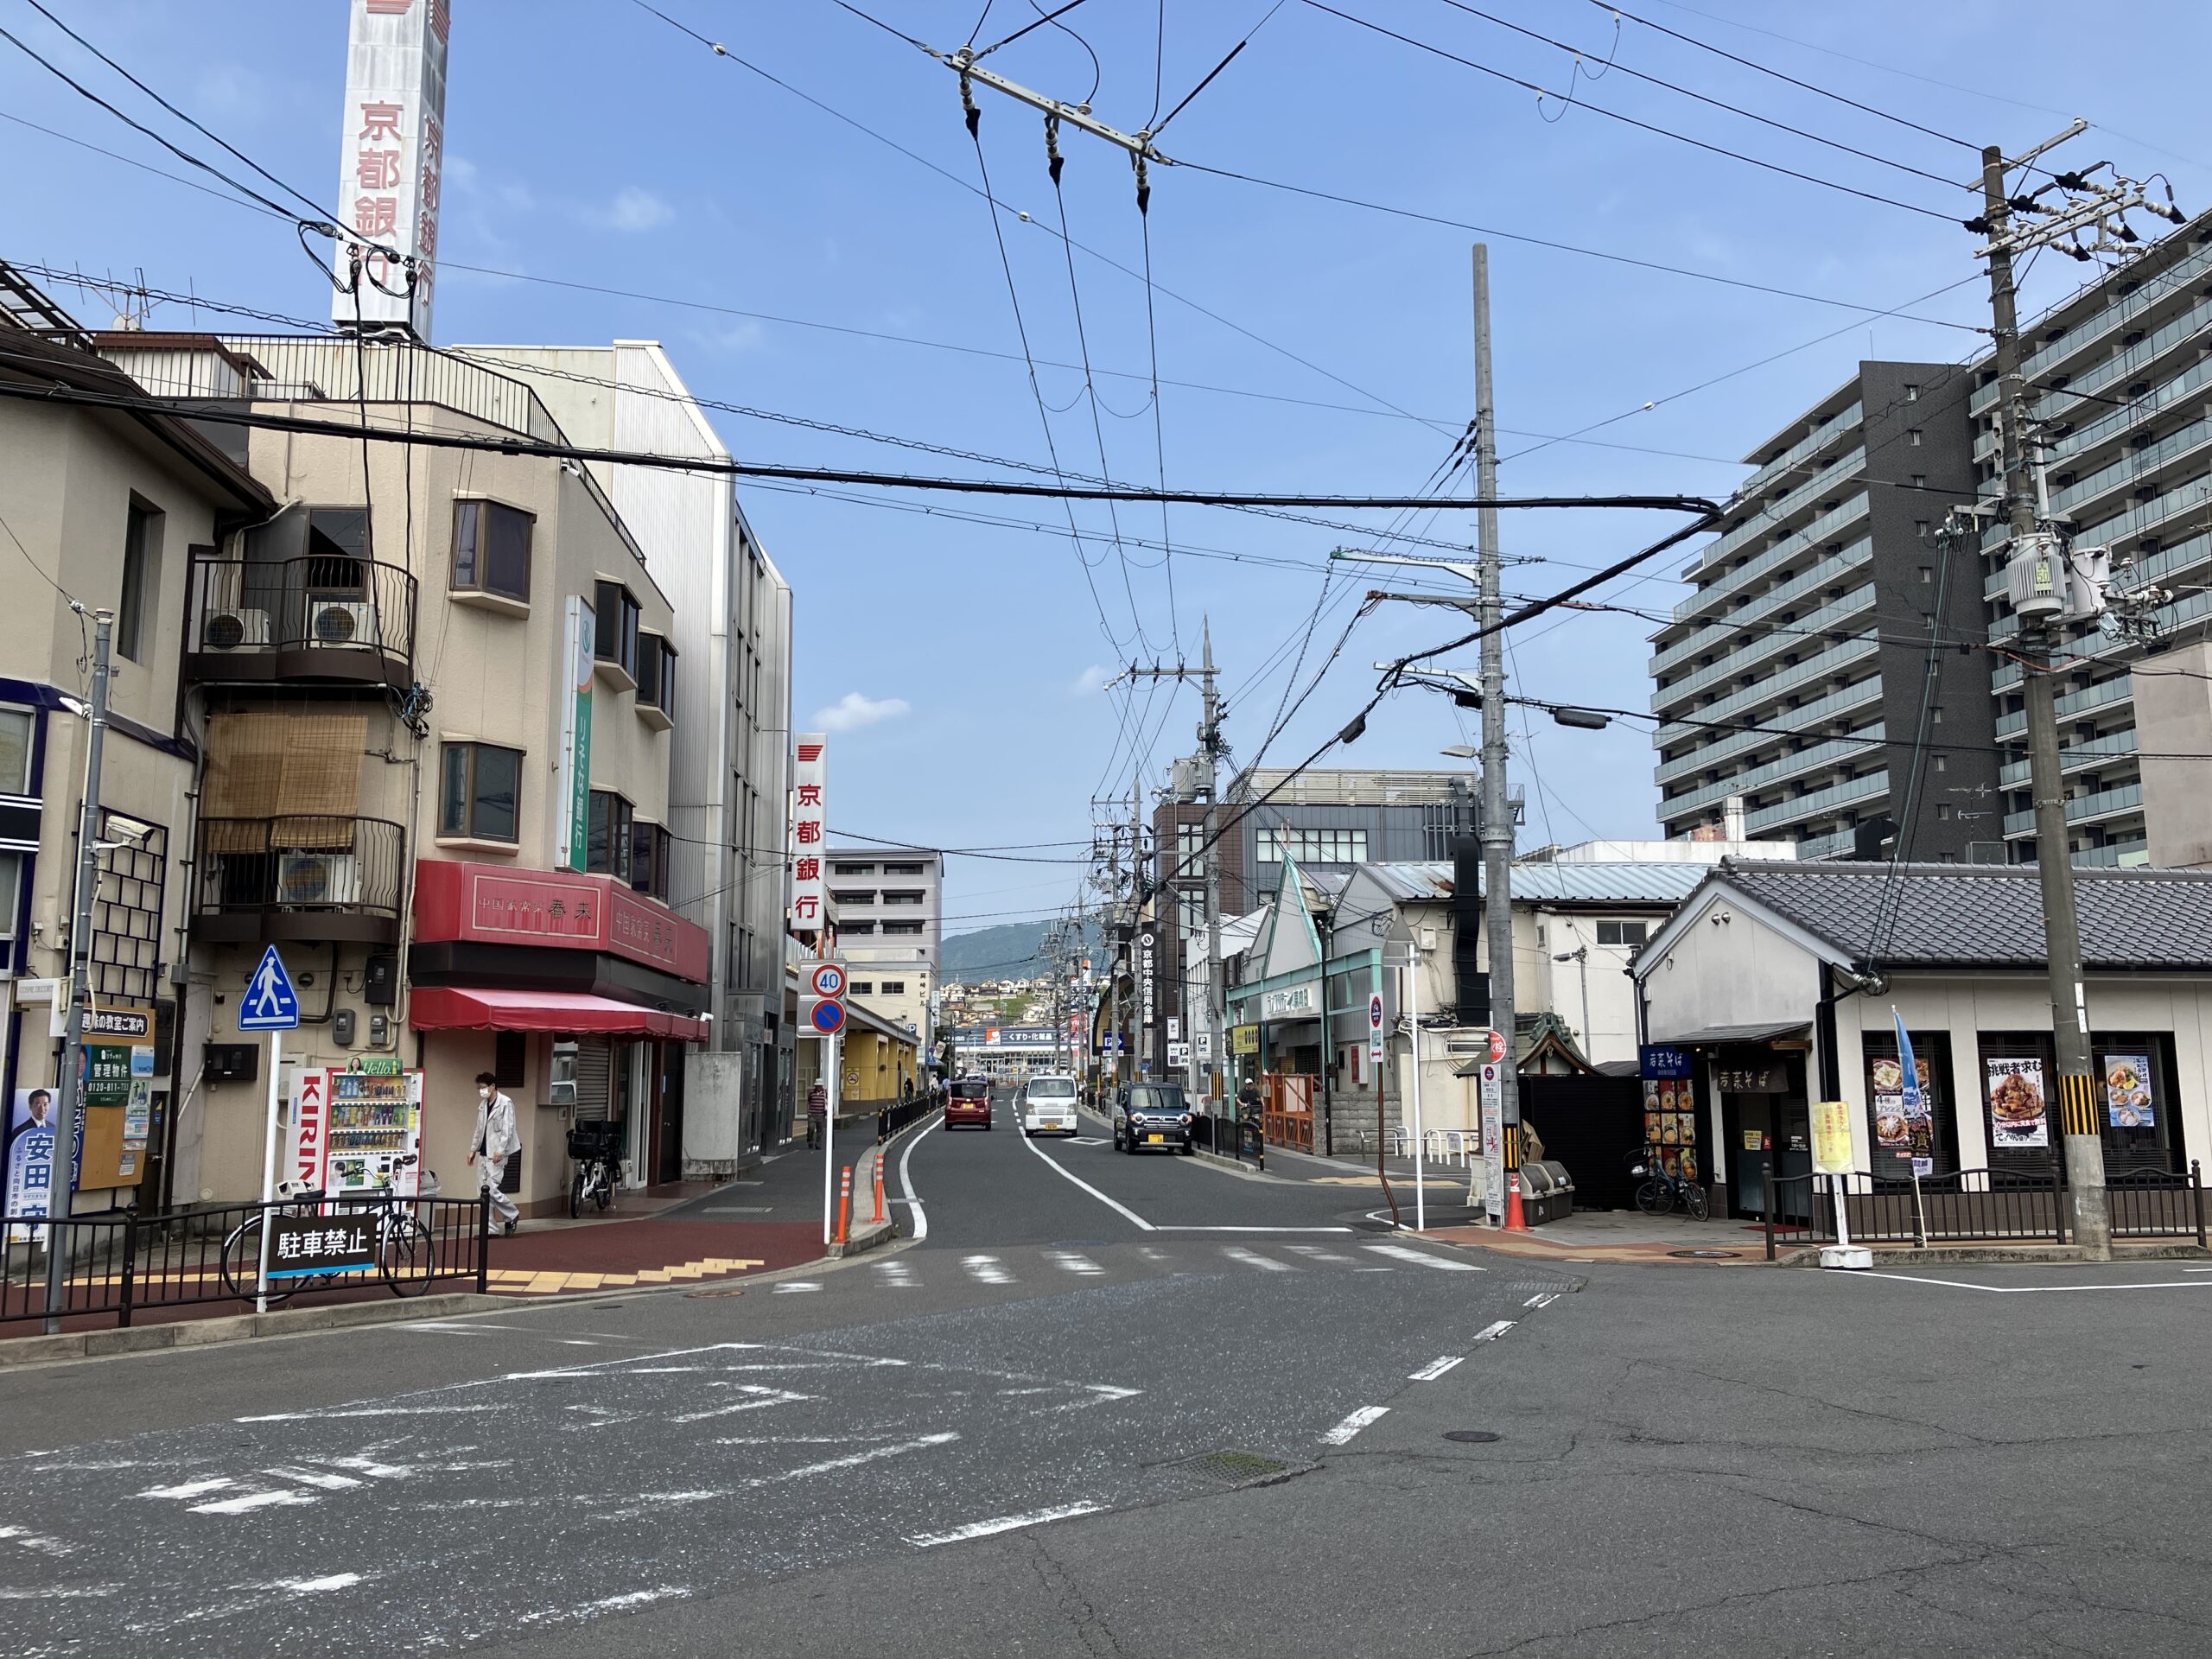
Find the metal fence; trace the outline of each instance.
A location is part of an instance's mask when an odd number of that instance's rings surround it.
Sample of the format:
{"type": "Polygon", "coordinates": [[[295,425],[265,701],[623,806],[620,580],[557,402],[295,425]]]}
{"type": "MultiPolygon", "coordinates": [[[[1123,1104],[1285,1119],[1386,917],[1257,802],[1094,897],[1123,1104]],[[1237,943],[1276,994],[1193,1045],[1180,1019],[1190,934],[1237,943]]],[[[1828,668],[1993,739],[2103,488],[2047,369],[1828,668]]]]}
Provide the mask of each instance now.
{"type": "MultiPolygon", "coordinates": [[[[1861,1173],[1844,1177],[1843,1217],[1853,1243],[2068,1243],[2072,1230],[2062,1168],[2045,1173],[1976,1169],[1912,1179],[1877,1179],[1861,1173]]],[[[2202,1248],[2208,1241],[2202,1166],[2193,1160],[2186,1172],[2133,1172],[2107,1176],[2107,1186],[2113,1239],[2189,1238],[2202,1248]]],[[[1777,1179],[1769,1165],[1766,1173],[1766,1259],[1774,1260],[1778,1242],[1825,1243],[1838,1242],[1836,1178],[1813,1174],[1777,1179]]]]}
{"type": "Polygon", "coordinates": [[[271,910],[355,912],[397,919],[405,887],[404,830],[401,825],[385,820],[318,814],[291,814],[270,818],[203,817],[200,821],[202,859],[195,908],[200,917],[271,910]]]}
{"type": "Polygon", "coordinates": [[[401,1297],[423,1294],[437,1284],[482,1293],[488,1289],[488,1197],[232,1204],[149,1216],[124,1211],[50,1222],[41,1217],[0,1217],[0,1235],[9,1241],[0,1263],[0,1322],[93,1318],[128,1326],[139,1313],[225,1302],[249,1308],[254,1302],[262,1228],[270,1214],[358,1217],[391,1209],[413,1217],[414,1228],[378,1227],[380,1266],[306,1280],[271,1281],[272,1303],[299,1294],[383,1287],[401,1297]],[[46,1245],[57,1232],[68,1266],[58,1301],[49,1300],[46,1245]]]}
{"type": "Polygon", "coordinates": [[[877,1141],[879,1145],[885,1143],[893,1135],[938,1109],[939,1105],[925,1094],[897,1102],[887,1102],[879,1106],[877,1113],[877,1141]]]}
{"type": "Polygon", "coordinates": [[[333,661],[346,652],[411,663],[418,594],[417,580],[405,567],[362,557],[317,554],[270,561],[198,556],[191,563],[186,651],[208,658],[251,657],[273,652],[319,652],[333,661]]]}

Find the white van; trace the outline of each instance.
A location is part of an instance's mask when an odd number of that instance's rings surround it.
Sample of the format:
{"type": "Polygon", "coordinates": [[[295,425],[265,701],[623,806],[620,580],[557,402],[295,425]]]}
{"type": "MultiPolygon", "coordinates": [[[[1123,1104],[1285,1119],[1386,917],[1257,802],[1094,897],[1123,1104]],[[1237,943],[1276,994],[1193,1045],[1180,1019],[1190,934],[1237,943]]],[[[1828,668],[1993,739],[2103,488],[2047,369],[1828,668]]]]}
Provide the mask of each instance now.
{"type": "Polygon", "coordinates": [[[1058,1132],[1072,1136],[1077,1133],[1077,1086],[1076,1079],[1069,1075],[1047,1073],[1032,1077],[1022,1090],[1020,1122],[1026,1135],[1058,1132]]]}

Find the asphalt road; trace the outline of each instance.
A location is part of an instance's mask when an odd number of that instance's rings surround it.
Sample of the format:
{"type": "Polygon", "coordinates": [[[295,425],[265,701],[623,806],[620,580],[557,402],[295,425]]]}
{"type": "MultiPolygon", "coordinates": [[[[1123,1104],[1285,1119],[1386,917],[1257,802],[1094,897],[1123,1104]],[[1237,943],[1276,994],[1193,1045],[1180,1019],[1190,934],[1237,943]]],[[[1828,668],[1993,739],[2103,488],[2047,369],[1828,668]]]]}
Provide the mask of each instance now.
{"type": "Polygon", "coordinates": [[[836,1654],[878,1645],[918,1655],[2201,1653],[2207,1649],[2204,1376],[2212,1274],[2180,1263],[2109,1269],[1957,1269],[1864,1277],[1694,1266],[1555,1269],[1394,1237],[1364,1220],[1358,1189],[1254,1179],[1195,1160],[1023,1139],[1004,1115],[992,1133],[934,1130],[901,1144],[925,1236],[893,1250],[773,1281],[51,1367],[0,1378],[0,1653],[836,1654]]]}

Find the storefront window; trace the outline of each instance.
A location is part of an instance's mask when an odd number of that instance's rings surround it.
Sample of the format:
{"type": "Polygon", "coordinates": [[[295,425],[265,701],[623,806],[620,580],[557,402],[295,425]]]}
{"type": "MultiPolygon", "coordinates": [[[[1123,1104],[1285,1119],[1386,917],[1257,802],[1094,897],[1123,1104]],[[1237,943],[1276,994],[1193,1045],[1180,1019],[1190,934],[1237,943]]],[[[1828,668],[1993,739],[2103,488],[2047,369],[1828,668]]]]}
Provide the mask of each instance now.
{"type": "Polygon", "coordinates": [[[1980,1049],[1984,1091],[1983,1105],[1992,1168],[2047,1173],[2058,1162],[2059,1145],[2054,1093],[2056,1070],[2049,1033],[1981,1033],[1980,1049]]]}
{"type": "Polygon", "coordinates": [[[1949,1093],[1950,1053],[1948,1033],[1910,1032],[1920,1092],[1918,1110],[1908,1109],[1897,1045],[1893,1032],[1866,1033],[1863,1039],[1869,1115],[1869,1141],[1873,1176],[1883,1179],[1910,1179],[1915,1173],[1913,1159],[1925,1160],[1922,1175],[1952,1173],[1958,1168],[1955,1108],[1949,1093]]]}
{"type": "Polygon", "coordinates": [[[2107,1174],[2153,1171],[2173,1172],[2184,1167],[2173,1087],[2172,1038],[2165,1033],[2091,1033],[2095,1090],[2107,1174]]]}

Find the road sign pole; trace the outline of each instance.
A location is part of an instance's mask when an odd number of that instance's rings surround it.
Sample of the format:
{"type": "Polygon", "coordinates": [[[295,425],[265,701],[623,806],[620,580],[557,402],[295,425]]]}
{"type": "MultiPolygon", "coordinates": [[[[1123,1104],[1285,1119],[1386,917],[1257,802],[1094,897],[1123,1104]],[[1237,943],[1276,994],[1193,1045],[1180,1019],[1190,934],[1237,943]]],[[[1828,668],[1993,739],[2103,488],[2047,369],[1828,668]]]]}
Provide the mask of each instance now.
{"type": "Polygon", "coordinates": [[[264,1179],[262,1185],[263,1209],[259,1238],[256,1306],[257,1313],[267,1313],[271,1205],[274,1199],[280,1125],[281,1091],[280,1073],[282,1033],[272,1029],[269,1033],[269,1080],[264,1140],[264,1179]]]}
{"type": "Polygon", "coordinates": [[[836,1182],[835,1128],[841,1092],[842,1037],[841,1033],[825,1038],[829,1073],[825,1097],[825,1118],[823,1135],[823,1241],[826,1248],[832,1241],[834,1234],[834,1197],[836,1182]]]}

